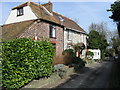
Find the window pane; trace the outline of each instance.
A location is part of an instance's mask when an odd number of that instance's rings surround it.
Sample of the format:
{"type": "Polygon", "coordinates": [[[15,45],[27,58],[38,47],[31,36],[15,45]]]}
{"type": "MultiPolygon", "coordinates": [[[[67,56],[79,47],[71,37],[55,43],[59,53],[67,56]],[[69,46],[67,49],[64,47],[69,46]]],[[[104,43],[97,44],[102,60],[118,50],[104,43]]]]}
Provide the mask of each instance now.
{"type": "Polygon", "coordinates": [[[53,27],[53,37],[55,37],[56,33],[55,27],[53,27]]]}
{"type": "Polygon", "coordinates": [[[50,25],[50,37],[56,37],[56,27],[54,25],[50,25]]]}
{"type": "Polygon", "coordinates": [[[17,11],[17,15],[20,16],[18,15],[23,15],[23,6],[22,8],[18,8],[17,11]]]}
{"type": "Polygon", "coordinates": [[[69,40],[73,39],[71,38],[72,34],[72,33],[69,29],[68,31],[68,40],[69,40]]]}

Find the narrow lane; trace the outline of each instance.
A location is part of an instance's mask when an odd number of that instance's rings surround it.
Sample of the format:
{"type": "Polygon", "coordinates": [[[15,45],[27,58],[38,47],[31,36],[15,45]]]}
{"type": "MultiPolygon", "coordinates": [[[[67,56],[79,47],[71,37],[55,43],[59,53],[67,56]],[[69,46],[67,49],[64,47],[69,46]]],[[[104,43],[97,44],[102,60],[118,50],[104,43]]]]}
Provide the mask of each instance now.
{"type": "Polygon", "coordinates": [[[112,62],[104,61],[106,62],[98,63],[94,64],[91,66],[86,67],[78,73],[77,77],[74,78],[69,80],[69,81],[66,82],[61,84],[55,88],[107,88],[108,86],[108,82],[110,73],[112,66],[112,62]]]}

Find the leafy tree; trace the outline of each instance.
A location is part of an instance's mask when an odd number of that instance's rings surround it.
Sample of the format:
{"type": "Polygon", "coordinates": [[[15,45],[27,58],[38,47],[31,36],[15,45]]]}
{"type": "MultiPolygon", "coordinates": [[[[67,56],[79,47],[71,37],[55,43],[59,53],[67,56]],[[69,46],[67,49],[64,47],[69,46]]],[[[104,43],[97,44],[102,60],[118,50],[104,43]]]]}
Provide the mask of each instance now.
{"type": "Polygon", "coordinates": [[[111,40],[111,43],[110,43],[113,48],[115,49],[115,53],[118,53],[119,52],[118,48],[120,45],[120,41],[119,37],[114,36],[111,40]]]}
{"type": "Polygon", "coordinates": [[[115,54],[115,49],[113,48],[108,48],[106,51],[106,52],[105,56],[110,57],[114,56],[115,54]]]}
{"type": "Polygon", "coordinates": [[[100,36],[98,32],[94,30],[92,30],[91,32],[90,30],[88,41],[88,48],[95,49],[99,49],[100,46],[99,45],[100,41],[99,43],[100,39],[100,36]]]}
{"type": "Polygon", "coordinates": [[[89,31],[94,30],[98,32],[102,39],[107,38],[105,39],[109,40],[109,31],[107,25],[107,23],[105,22],[102,22],[98,23],[92,23],[89,27],[89,31]]]}
{"type": "Polygon", "coordinates": [[[99,34],[100,33],[94,30],[91,30],[89,34],[88,43],[88,48],[95,49],[100,49],[102,54],[102,58],[104,58],[105,52],[106,49],[108,45],[107,41],[105,37],[101,37],[101,35],[99,34]]]}
{"type": "Polygon", "coordinates": [[[118,1],[114,2],[112,5],[111,3],[111,8],[106,11],[111,11],[112,13],[113,14],[109,17],[114,20],[115,23],[116,21],[118,31],[119,33],[119,37],[120,35],[120,1],[118,1]]]}

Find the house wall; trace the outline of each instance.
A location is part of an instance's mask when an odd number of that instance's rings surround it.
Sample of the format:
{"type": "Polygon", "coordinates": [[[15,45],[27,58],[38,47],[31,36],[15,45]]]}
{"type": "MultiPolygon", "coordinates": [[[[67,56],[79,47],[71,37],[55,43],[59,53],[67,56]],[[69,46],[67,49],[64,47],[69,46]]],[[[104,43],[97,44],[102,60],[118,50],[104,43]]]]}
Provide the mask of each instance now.
{"type": "Polygon", "coordinates": [[[101,59],[101,51],[98,49],[88,49],[88,51],[90,51],[94,53],[93,59],[101,59]]]}
{"type": "MultiPolygon", "coordinates": [[[[67,49],[68,49],[68,47],[72,48],[71,44],[74,44],[72,45],[79,43],[84,43],[85,45],[86,46],[87,46],[86,37],[86,35],[79,32],[73,31],[71,33],[71,40],[68,40],[68,30],[64,30],[64,50],[67,49]]],[[[86,49],[82,51],[81,58],[84,58],[86,54],[86,49]]]]}
{"type": "Polygon", "coordinates": [[[67,49],[67,44],[70,43],[75,44],[80,43],[84,43],[85,45],[86,46],[87,46],[86,35],[78,32],[72,31],[71,38],[71,40],[68,40],[68,31],[66,30],[64,30],[64,50],[67,49]]]}
{"type": "MultiPolygon", "coordinates": [[[[48,39],[49,37],[50,30],[49,32],[50,29],[49,26],[51,24],[41,21],[40,23],[36,22],[33,23],[35,24],[33,24],[26,30],[21,34],[17,37],[22,38],[26,37],[29,38],[27,37],[34,38],[35,34],[39,39],[48,39]]],[[[63,42],[64,44],[63,40],[64,42],[63,37],[63,28],[62,28],[58,26],[56,26],[56,38],[50,38],[51,43],[57,44],[56,45],[56,55],[61,55],[63,50],[63,42]]]]}
{"type": "Polygon", "coordinates": [[[6,20],[5,24],[9,24],[13,23],[20,22],[28,20],[37,19],[36,15],[34,14],[29,6],[25,6],[24,8],[23,6],[23,10],[24,14],[21,16],[17,16],[17,9],[12,10],[9,15],[7,20],[6,20]]]}

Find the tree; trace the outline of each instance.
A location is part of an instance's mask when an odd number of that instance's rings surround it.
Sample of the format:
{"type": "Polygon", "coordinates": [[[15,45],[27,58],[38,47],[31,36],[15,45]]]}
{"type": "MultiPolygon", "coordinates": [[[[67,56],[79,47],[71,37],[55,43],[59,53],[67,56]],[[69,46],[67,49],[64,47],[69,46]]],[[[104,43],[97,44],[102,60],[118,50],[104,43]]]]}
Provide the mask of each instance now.
{"type": "Polygon", "coordinates": [[[120,41],[119,37],[115,37],[115,36],[111,39],[111,43],[110,43],[113,49],[114,47],[115,51],[116,55],[119,51],[120,41]]]}
{"type": "Polygon", "coordinates": [[[89,31],[94,30],[98,32],[102,38],[107,38],[108,30],[107,23],[105,22],[100,22],[102,23],[99,23],[95,24],[97,23],[92,23],[89,27],[89,31]]]}
{"type": "Polygon", "coordinates": [[[108,45],[107,41],[105,37],[101,38],[101,35],[99,34],[100,33],[94,30],[91,30],[89,34],[88,43],[88,48],[95,49],[100,49],[102,54],[102,58],[104,58],[105,54],[105,51],[108,45]]]}
{"type": "Polygon", "coordinates": [[[111,57],[115,55],[115,49],[113,48],[108,48],[106,51],[106,55],[105,56],[111,57]]]}
{"type": "Polygon", "coordinates": [[[109,18],[113,19],[114,22],[116,22],[119,35],[120,38],[120,1],[116,1],[116,2],[113,3],[115,4],[111,4],[111,8],[106,11],[111,11],[112,13],[112,14],[109,18]]]}
{"type": "Polygon", "coordinates": [[[88,43],[88,48],[95,49],[99,49],[99,45],[100,41],[99,43],[100,39],[100,36],[98,32],[94,30],[91,30],[89,34],[88,43]]]}

